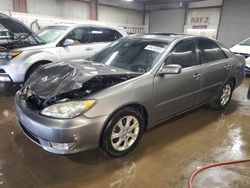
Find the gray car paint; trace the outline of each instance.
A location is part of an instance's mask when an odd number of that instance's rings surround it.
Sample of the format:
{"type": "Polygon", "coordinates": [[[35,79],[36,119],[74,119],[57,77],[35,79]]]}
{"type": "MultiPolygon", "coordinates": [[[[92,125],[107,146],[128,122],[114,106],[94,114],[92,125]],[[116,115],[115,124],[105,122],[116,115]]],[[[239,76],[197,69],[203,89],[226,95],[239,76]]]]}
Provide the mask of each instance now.
{"type": "Polygon", "coordinates": [[[133,36],[139,38],[153,38],[159,40],[165,40],[171,42],[169,47],[161,58],[153,68],[148,72],[144,74],[104,89],[92,95],[86,97],[83,99],[94,99],[98,101],[95,106],[81,116],[70,120],[60,120],[42,116],[39,111],[31,110],[24,99],[22,99],[21,92],[17,93],[16,100],[16,108],[18,119],[26,129],[40,139],[46,141],[39,144],[47,150],[54,153],[71,153],[98,146],[103,129],[111,116],[118,110],[127,105],[135,104],[141,106],[147,112],[147,129],[152,128],[159,123],[176,115],[192,109],[209,101],[218,95],[218,93],[226,81],[231,78],[235,80],[235,87],[241,84],[244,76],[244,68],[245,62],[244,58],[230,54],[226,60],[197,65],[192,67],[184,68],[180,74],[163,76],[159,74],[162,68],[164,60],[176,44],[184,39],[193,38],[197,38],[192,36],[176,36],[171,37],[156,35],[144,35],[140,36],[133,36]],[[47,141],[52,141],[59,142],[70,142],[75,141],[76,144],[72,151],[59,151],[49,147],[47,141]],[[74,135],[78,135],[76,137],[82,141],[74,140],[74,135]],[[198,72],[200,76],[195,76],[198,72]]]}

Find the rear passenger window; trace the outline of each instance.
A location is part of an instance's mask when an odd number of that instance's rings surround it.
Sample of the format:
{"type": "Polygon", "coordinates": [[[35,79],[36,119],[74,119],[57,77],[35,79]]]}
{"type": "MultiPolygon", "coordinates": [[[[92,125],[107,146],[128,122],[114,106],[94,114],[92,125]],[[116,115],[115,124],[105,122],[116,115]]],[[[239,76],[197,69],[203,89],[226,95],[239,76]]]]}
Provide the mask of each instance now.
{"type": "Polygon", "coordinates": [[[116,40],[122,37],[122,35],[118,32],[112,29],[100,28],[91,28],[91,35],[92,37],[91,42],[111,42],[116,40]]]}
{"type": "Polygon", "coordinates": [[[180,42],[174,47],[172,51],[167,58],[164,63],[164,65],[175,64],[181,65],[184,68],[197,65],[198,64],[196,56],[196,45],[194,40],[192,39],[188,39],[180,42]]]}
{"type": "Polygon", "coordinates": [[[214,61],[223,60],[221,59],[226,59],[227,57],[225,53],[216,43],[209,39],[205,39],[199,39],[197,40],[199,49],[200,49],[201,53],[201,59],[202,63],[209,63],[214,61]]]}

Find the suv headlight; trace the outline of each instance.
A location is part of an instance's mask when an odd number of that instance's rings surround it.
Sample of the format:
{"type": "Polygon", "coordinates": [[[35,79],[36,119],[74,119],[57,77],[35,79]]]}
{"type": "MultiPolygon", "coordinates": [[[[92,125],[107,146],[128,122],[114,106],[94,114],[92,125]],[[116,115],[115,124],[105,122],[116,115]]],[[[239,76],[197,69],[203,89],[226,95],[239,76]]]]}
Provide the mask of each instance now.
{"type": "Polygon", "coordinates": [[[22,53],[22,51],[12,51],[10,52],[4,52],[0,53],[0,59],[5,59],[10,60],[14,58],[22,53]]]}
{"type": "Polygon", "coordinates": [[[82,101],[74,101],[64,102],[56,104],[49,106],[41,111],[41,114],[46,116],[61,119],[69,119],[78,116],[87,111],[92,107],[93,107],[96,102],[95,100],[86,100],[82,101]]]}

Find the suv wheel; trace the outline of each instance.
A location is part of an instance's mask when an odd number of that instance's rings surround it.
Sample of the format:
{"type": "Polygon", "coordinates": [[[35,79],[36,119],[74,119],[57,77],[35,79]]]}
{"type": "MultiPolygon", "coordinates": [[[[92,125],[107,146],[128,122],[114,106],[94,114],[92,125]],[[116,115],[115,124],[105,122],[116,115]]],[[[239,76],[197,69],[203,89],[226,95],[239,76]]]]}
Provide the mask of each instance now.
{"type": "Polygon", "coordinates": [[[27,80],[34,71],[35,71],[40,67],[45,64],[47,64],[42,62],[40,63],[36,63],[31,66],[28,70],[25,76],[25,78],[24,82],[28,81],[27,80]]]}
{"type": "Polygon", "coordinates": [[[111,156],[114,157],[119,157],[123,156],[127,154],[132,150],[133,150],[138,143],[143,133],[145,125],[145,121],[143,116],[141,112],[135,108],[127,107],[119,111],[112,117],[108,123],[107,127],[104,129],[101,141],[101,146],[103,150],[111,156]]]}

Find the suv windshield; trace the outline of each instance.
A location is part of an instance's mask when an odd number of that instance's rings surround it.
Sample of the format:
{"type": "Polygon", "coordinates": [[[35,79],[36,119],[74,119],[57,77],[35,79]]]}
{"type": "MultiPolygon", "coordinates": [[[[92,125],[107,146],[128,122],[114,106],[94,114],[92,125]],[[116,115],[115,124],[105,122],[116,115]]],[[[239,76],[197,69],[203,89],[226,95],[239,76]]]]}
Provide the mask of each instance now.
{"type": "Polygon", "coordinates": [[[38,31],[38,33],[37,33],[39,37],[43,39],[46,43],[54,42],[59,36],[69,28],[68,26],[49,26],[45,27],[38,31]]]}
{"type": "Polygon", "coordinates": [[[135,72],[142,73],[148,72],[162,56],[165,51],[169,45],[168,41],[163,41],[148,39],[128,38],[124,38],[114,43],[96,55],[90,60],[95,62],[113,66],[116,67],[135,72]]]}
{"type": "Polygon", "coordinates": [[[250,38],[246,40],[241,43],[240,44],[240,45],[249,46],[250,46],[250,38]]]}

